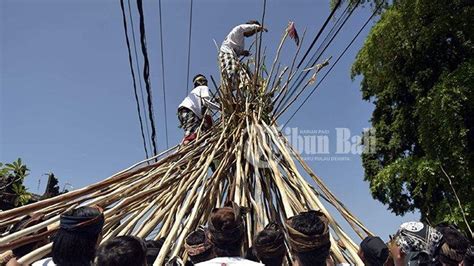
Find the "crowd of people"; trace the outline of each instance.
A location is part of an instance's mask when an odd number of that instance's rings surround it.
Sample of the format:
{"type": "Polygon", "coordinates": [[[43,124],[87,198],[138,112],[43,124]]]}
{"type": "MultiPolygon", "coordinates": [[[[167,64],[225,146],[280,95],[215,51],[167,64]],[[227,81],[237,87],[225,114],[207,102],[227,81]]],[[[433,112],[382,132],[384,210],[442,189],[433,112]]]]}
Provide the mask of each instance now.
{"type": "MultiPolygon", "coordinates": [[[[323,212],[312,210],[300,213],[286,220],[284,224],[272,222],[254,236],[250,246],[247,250],[245,216],[247,210],[230,201],[223,208],[216,208],[211,212],[207,225],[201,225],[186,237],[184,245],[185,261],[178,257],[166,258],[168,265],[195,265],[199,266],[216,265],[241,265],[245,266],[260,265],[295,265],[299,266],[320,265],[349,265],[345,263],[337,264],[331,251],[330,228],[328,219],[323,212]]],[[[101,207],[80,207],[61,214],[59,229],[52,237],[52,250],[46,257],[33,263],[32,266],[73,265],[119,266],[135,265],[140,266],[153,265],[166,239],[152,240],[145,240],[129,235],[112,237],[103,242],[102,234],[105,220],[101,207]]],[[[358,255],[365,265],[473,265],[474,254],[471,244],[467,237],[453,225],[443,224],[433,227],[421,222],[407,222],[402,225],[388,243],[375,236],[368,236],[361,242],[358,255]]],[[[19,265],[17,259],[48,243],[43,239],[32,243],[28,243],[3,254],[3,265],[19,265]]],[[[36,215],[26,217],[11,228],[10,233],[42,222],[43,217],[36,215]]]]}

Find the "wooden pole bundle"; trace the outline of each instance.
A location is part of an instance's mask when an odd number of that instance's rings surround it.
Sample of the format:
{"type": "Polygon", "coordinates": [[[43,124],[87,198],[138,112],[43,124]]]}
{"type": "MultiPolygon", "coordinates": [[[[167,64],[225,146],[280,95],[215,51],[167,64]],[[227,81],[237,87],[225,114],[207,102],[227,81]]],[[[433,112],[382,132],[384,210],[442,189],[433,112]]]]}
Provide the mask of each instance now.
{"type": "MultiPolygon", "coordinates": [[[[362,265],[357,253],[357,244],[344,231],[325,207],[320,199],[320,195],[337,210],[361,238],[372,234],[335,196],[289,144],[277,127],[273,106],[281,95],[287,93],[288,85],[298,69],[293,70],[294,58],[290,68],[284,67],[280,74],[279,54],[288,34],[284,34],[268,76],[263,76],[261,69],[248,80],[239,80],[236,84],[221,76],[221,84],[218,94],[220,106],[220,119],[208,132],[200,131],[196,140],[184,146],[176,146],[157,156],[138,163],[95,184],[49,199],[0,213],[0,225],[6,227],[16,222],[25,215],[34,212],[45,213],[46,221],[15,233],[7,234],[0,238],[0,252],[16,247],[28,240],[50,237],[59,227],[59,215],[69,209],[81,206],[99,205],[105,209],[105,224],[103,232],[103,241],[122,235],[134,235],[149,239],[166,238],[154,265],[162,265],[171,258],[177,256],[186,256],[183,246],[185,237],[200,225],[205,225],[213,208],[222,206],[226,201],[232,201],[251,210],[246,215],[246,247],[250,246],[256,233],[271,221],[284,225],[286,219],[300,212],[312,209],[321,211],[328,216],[331,229],[331,254],[336,261],[362,265]],[[38,237],[31,233],[47,227],[47,233],[38,237]],[[315,180],[314,189],[306,180],[315,180]],[[212,164],[214,171],[210,170],[212,164]]],[[[27,264],[39,259],[51,250],[52,245],[48,244],[20,258],[19,262],[27,264]]]]}

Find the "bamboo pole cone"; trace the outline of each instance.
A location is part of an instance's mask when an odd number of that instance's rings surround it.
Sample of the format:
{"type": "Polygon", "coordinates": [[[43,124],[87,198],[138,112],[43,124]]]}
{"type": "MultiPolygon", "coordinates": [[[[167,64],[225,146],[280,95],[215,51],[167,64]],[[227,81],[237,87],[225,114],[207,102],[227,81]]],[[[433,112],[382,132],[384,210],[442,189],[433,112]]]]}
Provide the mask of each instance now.
{"type": "MultiPolygon", "coordinates": [[[[246,69],[258,69],[256,73],[247,73],[247,78],[232,80],[222,76],[215,100],[221,107],[213,127],[206,132],[200,128],[196,139],[188,144],[176,146],[154,157],[138,163],[95,184],[52,198],[14,209],[0,212],[0,224],[4,226],[11,225],[27,214],[34,212],[45,213],[46,221],[18,232],[4,235],[0,238],[0,253],[18,246],[26,240],[51,237],[59,226],[59,214],[71,208],[95,204],[105,208],[105,222],[102,242],[119,235],[134,235],[148,239],[166,238],[154,265],[163,265],[171,258],[177,256],[182,258],[186,256],[183,246],[185,237],[200,225],[205,225],[213,208],[222,206],[226,201],[232,201],[251,210],[246,215],[246,246],[251,245],[253,236],[270,221],[284,225],[286,219],[300,212],[312,209],[322,211],[328,216],[331,229],[331,255],[336,262],[363,265],[357,254],[358,243],[351,239],[323,204],[321,198],[336,209],[360,238],[372,234],[336,197],[293,148],[278,129],[276,116],[288,108],[284,101],[293,78],[299,69],[294,69],[294,62],[300,47],[296,51],[290,68],[286,67],[279,73],[280,67],[279,56],[288,34],[284,33],[272,64],[270,74],[265,74],[264,55],[241,62],[240,72],[246,69]],[[36,236],[31,234],[45,227],[48,233],[36,236]],[[249,62],[253,62],[253,67],[243,66],[249,62]],[[314,180],[313,187],[306,180],[314,180]],[[256,61],[262,65],[255,66],[256,61]]],[[[20,263],[29,264],[41,258],[51,250],[52,245],[48,244],[18,259],[20,263]]]]}

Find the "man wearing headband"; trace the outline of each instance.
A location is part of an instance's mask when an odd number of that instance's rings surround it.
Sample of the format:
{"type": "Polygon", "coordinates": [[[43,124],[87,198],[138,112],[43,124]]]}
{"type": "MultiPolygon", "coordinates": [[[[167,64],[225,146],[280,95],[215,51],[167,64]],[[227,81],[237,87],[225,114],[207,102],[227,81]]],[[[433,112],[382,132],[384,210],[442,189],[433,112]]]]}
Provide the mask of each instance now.
{"type": "Polygon", "coordinates": [[[195,264],[213,259],[215,255],[213,251],[213,246],[208,238],[206,230],[202,228],[198,228],[198,229],[194,231],[190,234],[188,236],[185,240],[185,248],[188,255],[192,263],[195,264]]]}
{"type": "Polygon", "coordinates": [[[327,259],[328,261],[331,244],[329,234],[329,226],[327,217],[321,212],[312,210],[313,211],[303,212],[286,220],[286,226],[288,233],[288,239],[290,248],[295,259],[294,265],[301,266],[326,265],[327,259]]]}
{"type": "Polygon", "coordinates": [[[389,255],[389,251],[387,245],[378,237],[374,236],[368,236],[361,242],[359,252],[359,256],[365,265],[372,266],[383,266],[387,259],[389,255]]]}
{"type": "Polygon", "coordinates": [[[241,255],[245,234],[245,227],[243,221],[243,216],[245,215],[246,211],[233,202],[229,202],[222,208],[217,208],[213,210],[208,221],[209,235],[209,239],[213,246],[214,252],[217,257],[211,260],[196,264],[200,266],[217,265],[246,265],[250,266],[255,265],[264,265],[242,258],[241,255]]]}
{"type": "Polygon", "coordinates": [[[219,60],[221,68],[221,72],[223,77],[228,80],[233,81],[237,78],[237,74],[239,74],[239,79],[248,78],[244,71],[241,67],[239,63],[239,56],[249,56],[250,52],[247,50],[245,50],[245,37],[250,37],[259,32],[268,30],[261,26],[259,22],[254,20],[248,22],[237,26],[232,29],[223,42],[220,48],[219,56],[219,60]]]}
{"type": "Polygon", "coordinates": [[[253,242],[253,247],[256,254],[255,254],[258,259],[267,266],[278,266],[283,265],[283,260],[286,255],[285,238],[283,230],[280,225],[272,222],[267,225],[262,231],[258,233],[253,242]]]}
{"type": "Polygon", "coordinates": [[[104,216],[100,207],[90,207],[86,206],[70,210],[60,216],[60,222],[59,229],[54,238],[52,249],[52,258],[47,258],[33,263],[33,266],[68,265],[82,265],[86,266],[91,265],[94,259],[97,248],[102,238],[102,230],[104,223],[104,216]]]}
{"type": "Polygon", "coordinates": [[[181,103],[178,108],[178,118],[180,122],[180,127],[184,129],[185,133],[185,137],[182,144],[186,144],[196,138],[196,132],[199,128],[203,119],[205,120],[203,126],[205,130],[212,126],[212,118],[210,114],[206,114],[207,108],[219,108],[211,102],[207,79],[204,75],[198,74],[193,79],[194,88],[181,103]]]}
{"type": "Polygon", "coordinates": [[[411,222],[403,223],[389,246],[390,246],[390,251],[392,255],[395,266],[402,265],[429,265],[433,263],[435,254],[439,247],[442,239],[442,236],[440,232],[428,225],[421,222],[411,222]]]}
{"type": "Polygon", "coordinates": [[[443,235],[443,239],[438,254],[437,258],[441,265],[454,266],[461,265],[470,247],[469,241],[464,234],[459,231],[455,226],[451,225],[442,225],[435,228],[443,235]]]}

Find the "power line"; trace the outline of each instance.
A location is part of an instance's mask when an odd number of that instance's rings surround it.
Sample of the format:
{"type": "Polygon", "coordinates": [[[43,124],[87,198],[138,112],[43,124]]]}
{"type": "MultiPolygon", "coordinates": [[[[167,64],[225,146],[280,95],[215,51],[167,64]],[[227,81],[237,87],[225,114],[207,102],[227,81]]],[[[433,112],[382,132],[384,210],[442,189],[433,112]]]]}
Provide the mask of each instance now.
{"type": "MultiPolygon", "coordinates": [[[[338,20],[334,26],[328,34],[323,42],[312,57],[311,57],[310,61],[307,65],[307,67],[313,67],[317,62],[332,42],[338,34],[350,17],[357,7],[361,0],[358,1],[346,16],[347,9],[350,7],[349,3],[347,7],[344,12],[338,20]],[[344,17],[343,23],[339,25],[336,31],[332,36],[331,34],[338,23],[338,21],[344,17]],[[329,38],[330,35],[331,37],[327,43],[324,45],[325,41],[329,38]],[[321,51],[321,47],[325,47],[322,49],[321,51]]],[[[305,72],[300,72],[296,82],[291,86],[289,95],[286,95],[282,102],[281,106],[287,105],[290,100],[296,92],[298,87],[300,87],[302,83],[307,76],[311,71],[307,71],[305,72]]],[[[300,90],[295,99],[304,91],[300,90]]]]}
{"type": "Polygon", "coordinates": [[[151,82],[149,76],[149,64],[147,48],[146,43],[146,38],[144,18],[143,9],[143,4],[142,0],[137,0],[137,4],[138,10],[140,17],[140,34],[141,38],[140,38],[143,57],[144,59],[144,65],[143,74],[146,87],[148,107],[149,118],[151,123],[151,127],[152,131],[151,138],[153,146],[153,155],[157,155],[156,135],[156,131],[153,112],[152,94],[151,87],[151,82]]]}
{"type": "Polygon", "coordinates": [[[125,35],[126,42],[128,53],[129,64],[133,82],[134,93],[137,109],[140,126],[141,134],[143,142],[146,158],[149,158],[148,153],[145,136],[144,132],[143,123],[141,115],[141,111],[138,96],[136,83],[136,79],[133,67],[133,63],[128,33],[128,29],[126,19],[124,4],[124,0],[120,0],[121,10],[122,12],[123,24],[125,35]]]}
{"type": "Polygon", "coordinates": [[[319,38],[322,33],[329,22],[334,15],[339,6],[341,2],[341,0],[338,0],[338,1],[328,17],[313,40],[310,46],[305,53],[303,57],[300,61],[297,66],[297,69],[300,69],[299,68],[314,45],[319,38]]]}
{"type": "MultiPolygon", "coordinates": [[[[326,20],[319,30],[312,42],[310,46],[306,51],[303,57],[296,68],[298,70],[308,54],[313,47],[316,42],[319,38],[338,8],[342,0],[339,0],[336,5],[326,19],[326,20]]],[[[293,91],[295,87],[296,82],[299,86],[304,78],[300,78],[305,74],[300,72],[295,80],[289,89],[289,90],[285,92],[283,96],[275,108],[275,110],[278,110],[280,106],[286,104],[286,99],[292,96],[294,92],[290,92],[289,96],[287,95],[288,91],[292,91],[293,91]]],[[[348,6],[343,12],[343,13],[333,26],[330,31],[325,38],[320,46],[320,47],[333,32],[334,29],[338,24],[341,18],[346,15],[347,10],[348,6]]],[[[319,47],[316,52],[316,54],[319,50],[319,47]]],[[[307,66],[311,64],[308,62],[307,66]]],[[[312,57],[310,61],[314,58],[312,57]]]]}
{"type": "Polygon", "coordinates": [[[190,65],[191,49],[191,45],[192,27],[192,22],[193,4],[193,0],[190,0],[190,16],[189,23],[188,42],[188,47],[187,64],[187,68],[186,87],[186,97],[189,90],[189,83],[190,65]]]}
{"type": "Polygon", "coordinates": [[[370,21],[377,13],[379,8],[383,5],[382,4],[378,4],[380,5],[374,10],[372,14],[367,20],[357,33],[339,56],[331,67],[325,74],[314,88],[312,89],[310,93],[304,100],[290,117],[285,123],[283,126],[284,128],[288,123],[296,114],[302,107],[316,90],[323,81],[332,70],[342,57],[347,51],[370,21]]]}
{"type": "Polygon", "coordinates": [[[159,22],[160,36],[161,60],[162,80],[163,100],[164,110],[165,130],[166,144],[167,150],[169,147],[168,129],[167,116],[167,109],[165,83],[165,70],[163,46],[162,22],[161,1],[162,0],[159,0],[159,22]]]}
{"type": "MultiPolygon", "coordinates": [[[[149,121],[144,98],[144,92],[140,75],[138,75],[138,83],[140,88],[140,92],[141,100],[143,108],[143,112],[145,119],[145,126],[146,138],[148,141],[148,145],[146,146],[150,148],[151,151],[151,143],[149,125],[148,121],[149,121]]],[[[141,73],[141,70],[138,58],[137,46],[136,42],[135,29],[133,21],[133,16],[132,16],[130,0],[128,0],[128,8],[129,18],[131,26],[133,45],[134,50],[136,67],[138,71],[138,73],[141,73]]]]}

